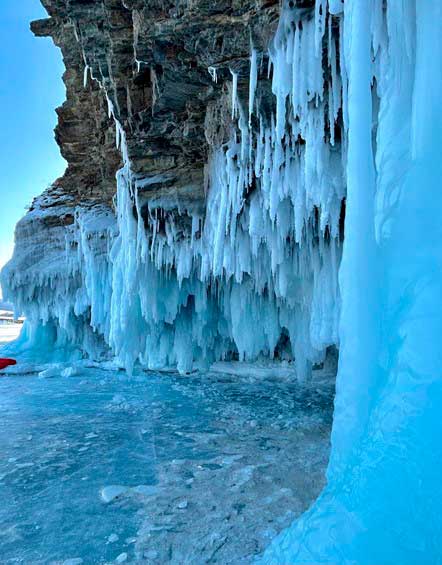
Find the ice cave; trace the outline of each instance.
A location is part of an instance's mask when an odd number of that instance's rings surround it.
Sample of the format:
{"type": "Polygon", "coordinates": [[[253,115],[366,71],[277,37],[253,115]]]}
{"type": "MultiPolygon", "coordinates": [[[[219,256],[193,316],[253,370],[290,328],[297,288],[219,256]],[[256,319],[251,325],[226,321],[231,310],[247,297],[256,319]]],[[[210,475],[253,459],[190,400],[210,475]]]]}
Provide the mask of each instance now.
{"type": "Polygon", "coordinates": [[[0,493],[5,503],[0,512],[0,561],[6,563],[213,563],[405,565],[442,565],[442,441],[442,345],[442,223],[429,213],[442,207],[440,145],[442,141],[442,0],[40,0],[49,16],[30,25],[36,37],[50,37],[63,55],[67,100],[57,112],[56,140],[68,165],[66,173],[35,199],[16,227],[14,255],[1,272],[3,295],[26,320],[18,338],[1,346],[0,357],[14,357],[18,364],[0,372],[0,407],[10,432],[1,432],[0,493]]]}

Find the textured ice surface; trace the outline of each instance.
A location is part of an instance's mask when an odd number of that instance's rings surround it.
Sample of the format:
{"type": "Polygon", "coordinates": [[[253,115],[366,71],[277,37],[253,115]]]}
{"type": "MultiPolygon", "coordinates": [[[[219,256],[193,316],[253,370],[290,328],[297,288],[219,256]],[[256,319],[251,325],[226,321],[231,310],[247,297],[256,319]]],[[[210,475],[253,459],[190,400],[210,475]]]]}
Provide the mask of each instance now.
{"type": "Polygon", "coordinates": [[[0,430],[0,528],[1,562],[31,564],[60,563],[68,559],[83,559],[86,564],[112,562],[124,552],[131,563],[136,557],[153,564],[218,562],[223,563],[250,563],[278,532],[304,511],[321,489],[328,456],[333,394],[333,377],[318,376],[306,387],[272,377],[234,376],[220,373],[187,376],[147,374],[129,379],[120,373],[85,368],[77,377],[40,379],[33,375],[0,378],[0,408],[2,423],[0,430]]]}

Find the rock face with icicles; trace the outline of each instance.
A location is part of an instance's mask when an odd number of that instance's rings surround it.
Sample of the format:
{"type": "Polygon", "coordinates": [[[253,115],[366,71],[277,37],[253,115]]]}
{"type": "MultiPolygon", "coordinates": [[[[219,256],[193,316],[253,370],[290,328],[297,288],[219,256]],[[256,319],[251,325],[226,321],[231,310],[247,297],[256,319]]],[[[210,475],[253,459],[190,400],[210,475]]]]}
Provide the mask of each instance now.
{"type": "Polygon", "coordinates": [[[22,338],[22,347],[63,349],[92,357],[115,356],[130,372],[137,361],[150,368],[176,366],[183,373],[221,359],[253,360],[264,357],[295,361],[299,378],[307,377],[312,365],[323,362],[329,348],[338,345],[339,294],[337,281],[345,208],[345,117],[339,46],[343,28],[339,18],[325,9],[325,3],[304,0],[279,2],[203,0],[173,2],[149,0],[80,1],[42,0],[50,17],[31,24],[36,35],[50,35],[63,52],[66,68],[67,101],[60,109],[56,137],[69,164],[66,174],[34,202],[30,212],[17,226],[15,254],[1,276],[6,293],[28,318],[28,332],[22,338]]]}

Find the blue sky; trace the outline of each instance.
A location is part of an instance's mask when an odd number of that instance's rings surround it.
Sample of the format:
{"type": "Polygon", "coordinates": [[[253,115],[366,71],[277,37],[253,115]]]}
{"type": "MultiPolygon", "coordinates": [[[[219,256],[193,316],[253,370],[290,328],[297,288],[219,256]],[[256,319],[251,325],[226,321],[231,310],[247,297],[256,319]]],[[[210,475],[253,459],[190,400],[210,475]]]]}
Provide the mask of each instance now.
{"type": "Polygon", "coordinates": [[[66,165],[55,142],[53,131],[57,121],[55,110],[65,100],[65,88],[61,79],[64,69],[60,51],[49,38],[35,38],[29,30],[30,20],[48,17],[39,0],[0,0],[0,35],[2,39],[2,47],[0,55],[0,259],[0,269],[12,253],[14,228],[16,223],[25,213],[25,207],[53,181],[63,173],[66,165]]]}

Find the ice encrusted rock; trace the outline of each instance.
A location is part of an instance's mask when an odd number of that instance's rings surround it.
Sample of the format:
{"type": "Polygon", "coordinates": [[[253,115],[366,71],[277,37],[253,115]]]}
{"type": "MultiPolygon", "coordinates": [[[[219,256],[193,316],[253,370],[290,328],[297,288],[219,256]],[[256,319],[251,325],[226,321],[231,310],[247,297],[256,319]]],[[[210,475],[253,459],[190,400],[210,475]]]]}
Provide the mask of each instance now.
{"type": "Polygon", "coordinates": [[[106,503],[109,503],[127,493],[130,488],[125,486],[119,485],[108,485],[110,486],[103,487],[100,492],[101,499],[106,503]]]}

